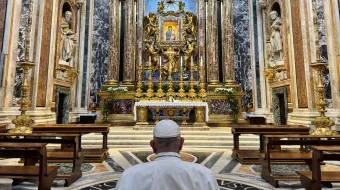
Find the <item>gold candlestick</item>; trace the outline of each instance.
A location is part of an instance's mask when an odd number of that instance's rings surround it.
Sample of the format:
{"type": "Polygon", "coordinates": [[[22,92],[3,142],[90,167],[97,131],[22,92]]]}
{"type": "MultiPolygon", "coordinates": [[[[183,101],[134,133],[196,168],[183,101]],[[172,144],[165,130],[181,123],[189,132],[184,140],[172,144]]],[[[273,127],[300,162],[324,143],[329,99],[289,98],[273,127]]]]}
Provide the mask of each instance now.
{"type": "Polygon", "coordinates": [[[169,84],[169,88],[167,94],[167,96],[171,96],[174,97],[176,95],[173,89],[173,87],[172,74],[170,70],[169,72],[169,77],[168,75],[169,84]]]}
{"type": "Polygon", "coordinates": [[[188,95],[190,98],[195,98],[197,95],[194,88],[195,83],[194,82],[194,71],[196,70],[194,65],[192,65],[190,69],[190,76],[191,74],[190,81],[190,89],[188,95]]]}
{"type": "Polygon", "coordinates": [[[28,83],[28,73],[31,68],[35,66],[35,64],[31,62],[24,61],[19,63],[21,65],[19,65],[23,70],[23,80],[21,88],[21,98],[18,102],[21,106],[19,110],[21,113],[16,119],[12,120],[12,123],[15,124],[15,128],[9,131],[9,133],[32,133],[32,128],[30,127],[34,122],[34,120],[27,115],[26,116],[26,112],[31,102],[28,97],[30,96],[28,94],[30,90],[28,83]]]}
{"type": "Polygon", "coordinates": [[[199,96],[202,98],[206,98],[207,96],[207,94],[205,88],[205,82],[204,82],[205,80],[203,76],[204,76],[204,69],[202,64],[199,68],[200,83],[200,87],[199,96]]]}
{"type": "Polygon", "coordinates": [[[143,92],[141,88],[142,88],[142,82],[143,78],[142,80],[143,67],[141,66],[139,66],[138,69],[138,77],[137,88],[136,92],[135,97],[138,97],[139,98],[143,96],[143,92]]]}
{"type": "Polygon", "coordinates": [[[180,80],[180,86],[179,84],[180,88],[177,95],[178,97],[182,98],[186,97],[186,94],[184,89],[183,76],[183,69],[181,66],[180,73],[181,73],[180,80]]]}
{"type": "Polygon", "coordinates": [[[161,98],[165,96],[165,94],[162,88],[162,84],[163,86],[162,81],[162,70],[160,66],[160,71],[159,84],[159,88],[156,94],[157,97],[161,98]]]}
{"type": "Polygon", "coordinates": [[[152,66],[150,66],[148,67],[149,75],[148,80],[149,80],[148,84],[148,88],[146,96],[150,98],[154,97],[153,85],[152,76],[152,66]]]}
{"type": "Polygon", "coordinates": [[[320,112],[320,116],[313,120],[312,123],[316,128],[317,129],[313,131],[312,130],[311,135],[337,135],[337,132],[333,131],[331,128],[334,124],[334,122],[327,117],[325,116],[325,112],[327,112],[325,108],[328,104],[328,102],[326,102],[324,94],[325,90],[323,85],[323,81],[322,72],[327,66],[327,64],[325,63],[316,63],[311,65],[312,68],[317,71],[318,81],[318,83],[316,89],[317,94],[318,92],[318,99],[317,104],[318,108],[318,112],[320,112]]]}

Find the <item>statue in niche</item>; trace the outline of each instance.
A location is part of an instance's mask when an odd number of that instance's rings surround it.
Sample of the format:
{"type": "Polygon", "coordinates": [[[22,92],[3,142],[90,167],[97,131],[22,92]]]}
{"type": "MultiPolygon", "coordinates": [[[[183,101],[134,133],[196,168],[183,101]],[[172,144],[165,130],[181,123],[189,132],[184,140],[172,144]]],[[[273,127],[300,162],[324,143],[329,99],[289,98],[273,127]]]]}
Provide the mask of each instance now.
{"type": "Polygon", "coordinates": [[[158,21],[157,16],[153,13],[149,13],[149,15],[148,17],[144,17],[145,33],[145,40],[149,42],[150,42],[152,41],[151,37],[154,36],[154,40],[156,40],[158,31],[159,31],[158,26],[158,21]]]}
{"type": "Polygon", "coordinates": [[[175,51],[173,47],[170,46],[163,54],[165,58],[164,63],[164,64],[163,68],[166,75],[168,75],[175,72],[178,72],[178,66],[177,62],[179,58],[179,52],[175,51]]]}
{"type": "Polygon", "coordinates": [[[72,31],[71,26],[72,13],[70,11],[66,11],[64,15],[64,17],[61,24],[61,32],[62,36],[61,47],[61,54],[60,59],[66,62],[71,66],[73,65],[73,60],[77,43],[77,37],[75,33],[75,32],[72,31]]]}
{"type": "Polygon", "coordinates": [[[271,21],[272,19],[271,32],[272,32],[271,35],[270,39],[271,45],[271,50],[269,64],[272,67],[283,64],[283,47],[281,31],[282,25],[281,19],[278,15],[278,13],[277,11],[273,11],[270,13],[271,21]]]}

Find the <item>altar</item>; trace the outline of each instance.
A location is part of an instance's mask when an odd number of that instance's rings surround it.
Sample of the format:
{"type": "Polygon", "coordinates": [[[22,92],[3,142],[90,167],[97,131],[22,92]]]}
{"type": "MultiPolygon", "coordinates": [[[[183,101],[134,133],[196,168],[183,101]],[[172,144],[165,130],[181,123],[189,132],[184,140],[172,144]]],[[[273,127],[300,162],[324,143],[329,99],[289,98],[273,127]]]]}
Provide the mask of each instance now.
{"type": "Polygon", "coordinates": [[[149,109],[152,114],[152,118],[157,122],[162,119],[182,120],[182,124],[187,124],[187,122],[190,118],[190,113],[194,108],[195,114],[195,122],[198,123],[208,122],[209,118],[209,110],[207,102],[136,102],[134,106],[134,114],[135,112],[134,120],[140,123],[147,122],[147,117],[148,119],[147,113],[149,109]]]}

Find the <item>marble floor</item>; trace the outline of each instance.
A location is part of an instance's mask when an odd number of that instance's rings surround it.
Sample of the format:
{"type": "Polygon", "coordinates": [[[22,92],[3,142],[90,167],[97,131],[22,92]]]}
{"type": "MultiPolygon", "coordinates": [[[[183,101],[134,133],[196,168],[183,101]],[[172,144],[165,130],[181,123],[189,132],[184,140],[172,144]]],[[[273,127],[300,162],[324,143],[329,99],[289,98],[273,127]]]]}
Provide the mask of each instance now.
{"type": "MultiPolygon", "coordinates": [[[[255,165],[242,165],[231,158],[231,149],[224,150],[220,148],[184,148],[182,156],[185,160],[198,163],[212,170],[216,177],[221,190],[226,190],[231,189],[240,190],[275,189],[259,177],[260,168],[255,165]]],[[[154,159],[150,148],[112,148],[110,151],[110,157],[100,164],[87,164],[83,165],[83,177],[69,187],[63,187],[63,181],[55,181],[52,189],[59,190],[65,189],[104,190],[114,189],[121,174],[124,170],[134,165],[154,159]]],[[[12,187],[15,190],[26,190],[37,189],[37,180],[31,180],[20,185],[12,187]]],[[[280,183],[280,189],[303,189],[301,184],[297,181],[280,183]]],[[[332,163],[327,163],[324,169],[329,170],[340,170],[340,163],[336,162],[330,162],[332,163]]],[[[0,160],[0,165],[17,164],[18,159],[7,159],[5,160],[0,160]]],[[[279,173],[284,173],[291,172],[285,166],[274,169],[279,173]]],[[[340,189],[340,184],[335,184],[334,189],[340,189]]]]}

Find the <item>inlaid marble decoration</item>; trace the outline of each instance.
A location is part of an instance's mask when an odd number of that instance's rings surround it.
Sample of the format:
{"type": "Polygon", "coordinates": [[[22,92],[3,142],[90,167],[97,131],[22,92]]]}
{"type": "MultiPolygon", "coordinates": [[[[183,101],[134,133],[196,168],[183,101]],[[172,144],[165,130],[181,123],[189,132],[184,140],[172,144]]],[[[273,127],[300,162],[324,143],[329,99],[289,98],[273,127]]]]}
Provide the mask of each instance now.
{"type": "Polygon", "coordinates": [[[91,75],[90,92],[90,97],[91,101],[95,101],[95,102],[99,103],[99,97],[96,97],[96,92],[100,90],[101,86],[106,82],[107,78],[108,56],[108,52],[109,30],[109,10],[110,12],[109,4],[109,0],[94,0],[93,31],[93,48],[92,46],[93,53],[91,70],[90,77],[91,75]]]}
{"type": "Polygon", "coordinates": [[[109,114],[132,114],[132,100],[116,100],[108,104],[109,110],[109,114]]]}
{"type": "MultiPolygon", "coordinates": [[[[148,15],[150,11],[151,12],[156,13],[157,11],[158,5],[156,4],[162,0],[145,0],[145,15],[148,15]]],[[[185,3],[185,12],[190,11],[194,13],[192,14],[196,14],[197,10],[197,5],[196,0],[181,0],[181,2],[185,3]]],[[[178,9],[178,3],[173,3],[175,4],[165,4],[165,12],[172,11],[177,11],[178,9]]],[[[164,1],[167,2],[167,0],[164,1]]]]}
{"type": "Polygon", "coordinates": [[[230,107],[230,103],[229,105],[228,101],[224,100],[211,100],[211,113],[214,114],[222,114],[227,115],[232,114],[230,107]]]}
{"type": "MultiPolygon", "coordinates": [[[[318,35],[320,48],[320,56],[322,61],[324,62],[328,62],[328,56],[327,45],[325,28],[324,19],[324,15],[323,0],[316,0],[316,7],[318,20],[317,18],[318,31],[318,35]]],[[[332,107],[332,100],[331,87],[329,70],[327,67],[323,73],[324,86],[326,90],[325,92],[325,96],[326,100],[330,103],[328,107],[332,107]]]]}
{"type": "Polygon", "coordinates": [[[236,82],[241,85],[242,91],[248,93],[243,99],[242,104],[244,108],[248,103],[253,103],[252,96],[252,76],[250,50],[250,34],[249,17],[248,4],[248,0],[234,0],[234,40],[235,55],[234,53],[235,64],[236,78],[236,82]]]}
{"type": "MultiPolygon", "coordinates": [[[[89,33],[89,27],[90,11],[90,7],[91,3],[90,0],[86,0],[86,7],[85,32],[84,51],[83,71],[82,89],[81,102],[81,107],[85,107],[86,97],[86,87],[88,83],[87,79],[87,75],[88,55],[88,51],[89,33]]],[[[92,104],[92,101],[91,102],[92,104]]]]}
{"type": "MultiPolygon", "coordinates": [[[[29,4],[29,0],[22,0],[21,20],[19,31],[18,50],[17,61],[21,61],[24,60],[25,52],[25,43],[27,31],[28,21],[29,4]]],[[[22,79],[22,71],[21,69],[17,67],[16,70],[15,82],[14,86],[13,103],[14,106],[18,105],[17,102],[20,98],[21,94],[20,87],[21,89],[22,79]]]]}

